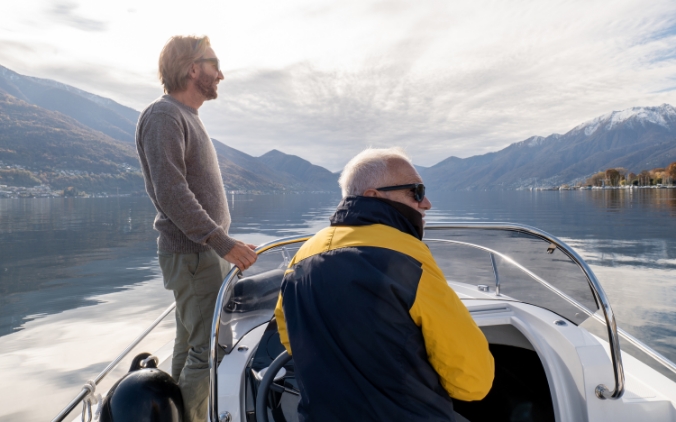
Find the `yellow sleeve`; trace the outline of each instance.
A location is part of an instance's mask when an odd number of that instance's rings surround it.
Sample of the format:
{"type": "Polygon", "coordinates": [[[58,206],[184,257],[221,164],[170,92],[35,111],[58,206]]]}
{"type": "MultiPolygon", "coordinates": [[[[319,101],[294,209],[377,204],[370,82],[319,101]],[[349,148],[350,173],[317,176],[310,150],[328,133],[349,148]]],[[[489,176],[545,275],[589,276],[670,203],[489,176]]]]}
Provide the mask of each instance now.
{"type": "Polygon", "coordinates": [[[280,292],[277,304],[275,310],[275,314],[279,336],[282,343],[289,354],[292,355],[290,343],[286,326],[286,323],[283,310],[283,298],[280,292]]]}
{"type": "Polygon", "coordinates": [[[494,360],[488,348],[488,342],[457,295],[449,286],[440,271],[424,271],[419,284],[414,304],[410,310],[410,314],[414,321],[422,330],[429,361],[439,376],[442,385],[451,397],[465,401],[480,400],[487,395],[492,386],[494,375],[494,360]]]}

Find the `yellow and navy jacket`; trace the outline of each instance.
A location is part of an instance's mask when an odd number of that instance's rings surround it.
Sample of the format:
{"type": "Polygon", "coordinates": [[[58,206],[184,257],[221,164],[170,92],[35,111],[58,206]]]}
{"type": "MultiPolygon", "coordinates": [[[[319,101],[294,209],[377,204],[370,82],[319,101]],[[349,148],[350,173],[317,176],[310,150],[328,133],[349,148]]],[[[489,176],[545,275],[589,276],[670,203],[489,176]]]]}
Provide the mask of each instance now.
{"type": "Polygon", "coordinates": [[[300,420],[308,422],[421,420],[430,421],[454,421],[451,397],[466,401],[482,399],[492,387],[494,364],[486,339],[457,295],[449,286],[426,245],[421,240],[422,230],[400,211],[402,205],[379,199],[358,196],[344,198],[331,220],[331,226],[319,232],[302,246],[291,262],[282,282],[280,296],[275,312],[281,341],[294,358],[295,371],[301,392],[299,411],[300,420]]]}

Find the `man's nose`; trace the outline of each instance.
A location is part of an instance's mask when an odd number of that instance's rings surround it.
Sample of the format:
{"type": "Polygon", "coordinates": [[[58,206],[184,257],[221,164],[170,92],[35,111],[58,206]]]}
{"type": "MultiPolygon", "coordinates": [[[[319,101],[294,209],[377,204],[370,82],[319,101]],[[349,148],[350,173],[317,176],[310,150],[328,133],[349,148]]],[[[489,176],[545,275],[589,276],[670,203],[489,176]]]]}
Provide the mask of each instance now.
{"type": "Polygon", "coordinates": [[[419,207],[425,210],[427,210],[431,209],[432,205],[430,200],[426,197],[421,201],[421,202],[419,207]]]}

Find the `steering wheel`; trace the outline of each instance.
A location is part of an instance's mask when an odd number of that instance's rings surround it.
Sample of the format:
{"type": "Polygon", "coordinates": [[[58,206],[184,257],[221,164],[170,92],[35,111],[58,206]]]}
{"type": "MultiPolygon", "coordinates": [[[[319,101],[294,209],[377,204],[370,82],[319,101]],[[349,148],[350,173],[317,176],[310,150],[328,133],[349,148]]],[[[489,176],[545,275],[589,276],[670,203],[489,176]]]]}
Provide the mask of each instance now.
{"type": "Polygon", "coordinates": [[[295,390],[289,389],[273,383],[276,376],[280,369],[292,359],[292,357],[285,349],[281,354],[277,356],[267,369],[261,381],[257,392],[255,409],[257,422],[268,422],[267,399],[270,389],[280,392],[287,392],[296,395],[300,394],[295,390]]]}

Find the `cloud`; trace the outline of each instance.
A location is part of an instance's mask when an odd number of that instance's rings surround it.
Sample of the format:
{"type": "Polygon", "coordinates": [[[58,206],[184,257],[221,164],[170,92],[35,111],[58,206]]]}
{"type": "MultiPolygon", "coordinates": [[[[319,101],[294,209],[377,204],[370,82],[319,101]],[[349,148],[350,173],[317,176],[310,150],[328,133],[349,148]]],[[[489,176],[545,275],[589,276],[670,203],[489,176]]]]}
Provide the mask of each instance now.
{"type": "Polygon", "coordinates": [[[75,3],[66,1],[64,2],[56,2],[52,7],[52,8],[46,11],[47,19],[67,25],[83,31],[92,32],[99,32],[106,31],[108,27],[108,23],[106,22],[92,19],[81,16],[76,13],[79,6],[75,3]]]}
{"type": "MultiPolygon", "coordinates": [[[[583,122],[608,112],[643,105],[676,104],[675,76],[676,8],[672,0],[656,0],[648,4],[638,0],[616,0],[611,8],[603,1],[542,2],[526,0],[503,2],[473,0],[414,2],[345,0],[320,4],[301,1],[282,7],[272,2],[242,10],[223,4],[224,20],[198,28],[209,33],[227,71],[219,90],[219,100],[207,102],[199,111],[211,136],[252,155],[260,155],[274,148],[300,156],[335,171],[341,168],[348,159],[366,146],[404,145],[417,164],[430,166],[452,155],[463,157],[491,152],[534,135],[564,133],[583,122]]],[[[30,54],[14,54],[0,43],[0,61],[22,73],[59,80],[140,110],[162,93],[155,74],[156,58],[165,35],[177,30],[173,27],[153,28],[154,22],[167,23],[177,13],[130,2],[113,7],[104,15],[111,21],[109,31],[92,33],[83,49],[75,40],[83,37],[63,26],[56,31],[70,38],[60,44],[54,41],[51,51],[43,34],[28,45],[40,51],[30,54]],[[148,22],[149,37],[130,36],[128,29],[141,22],[148,22]],[[137,14],[126,13],[131,6],[139,8],[137,14]],[[158,18],[149,21],[151,10],[158,18]]],[[[77,22],[90,30],[106,24],[78,16],[104,16],[100,8],[84,9],[63,1],[49,11],[58,22],[77,22]]],[[[27,37],[13,36],[18,43],[27,37]]]]}
{"type": "Polygon", "coordinates": [[[0,40],[0,60],[5,57],[15,54],[20,54],[31,53],[36,52],[34,48],[31,44],[17,41],[7,40],[0,40]]]}
{"type": "Polygon", "coordinates": [[[112,99],[121,104],[139,111],[145,107],[149,102],[163,94],[160,83],[148,83],[156,81],[155,75],[148,75],[129,72],[121,72],[117,69],[94,64],[80,63],[76,67],[64,65],[59,65],[47,63],[33,69],[33,74],[43,78],[54,80],[103,97],[112,99]]]}
{"type": "MultiPolygon", "coordinates": [[[[610,111],[640,105],[655,105],[675,101],[671,91],[676,65],[673,49],[675,37],[671,30],[676,12],[664,1],[645,11],[637,2],[622,1],[611,10],[593,2],[583,11],[577,3],[554,8],[528,2],[508,6],[476,19],[458,20],[459,11],[434,9],[418,14],[394,40],[353,68],[329,68],[307,61],[276,69],[242,69],[227,73],[221,84],[219,101],[205,105],[202,115],[212,136],[234,147],[256,155],[274,148],[298,155],[336,171],[354,154],[367,146],[404,145],[418,165],[432,165],[451,155],[463,157],[494,151],[534,135],[563,134],[580,123],[610,111]]],[[[405,14],[407,8],[397,1],[398,11],[405,14]]]]}
{"type": "Polygon", "coordinates": [[[676,91],[676,86],[671,86],[673,87],[668,87],[664,89],[659,90],[652,93],[658,94],[656,93],[663,93],[667,92],[676,91]]]}
{"type": "MultiPolygon", "coordinates": [[[[236,148],[251,149],[251,145],[257,145],[257,155],[275,148],[300,155],[336,171],[355,153],[368,146],[387,146],[395,144],[407,147],[414,157],[428,165],[440,160],[436,153],[441,147],[447,153],[467,153],[468,147],[476,153],[484,153],[486,145],[474,149],[469,141],[486,135],[486,130],[477,128],[474,119],[459,119],[454,109],[460,112],[482,105],[483,100],[474,97],[467,99],[462,91],[452,89],[454,85],[463,86],[464,80],[457,81],[449,77],[440,77],[434,81],[416,79],[405,71],[406,66],[373,68],[354,73],[320,71],[307,64],[299,64],[286,69],[228,74],[220,87],[221,99],[212,105],[205,105],[203,117],[212,136],[236,148]]],[[[499,125],[504,119],[497,116],[492,121],[499,125]]]]}

